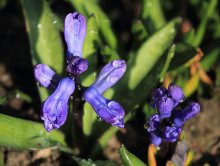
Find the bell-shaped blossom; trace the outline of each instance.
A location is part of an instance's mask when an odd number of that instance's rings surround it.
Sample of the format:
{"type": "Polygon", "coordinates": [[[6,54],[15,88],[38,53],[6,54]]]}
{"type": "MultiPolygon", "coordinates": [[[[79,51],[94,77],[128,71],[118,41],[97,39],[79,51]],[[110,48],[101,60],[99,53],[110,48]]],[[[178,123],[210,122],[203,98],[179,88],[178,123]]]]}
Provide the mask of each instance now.
{"type": "Polygon", "coordinates": [[[179,135],[182,130],[181,128],[174,126],[165,126],[164,129],[163,134],[164,132],[164,138],[163,136],[164,141],[170,142],[174,142],[178,139],[179,135]]]}
{"type": "Polygon", "coordinates": [[[115,60],[111,62],[104,66],[99,74],[97,79],[93,85],[92,86],[94,87],[102,94],[109,88],[113,86],[124,74],[126,70],[126,64],[124,60],[115,60]]]}
{"type": "Polygon", "coordinates": [[[174,107],[175,107],[177,106],[179,102],[183,101],[185,98],[185,97],[181,88],[173,83],[170,83],[169,87],[168,88],[168,93],[172,98],[174,102],[174,107]]]}
{"type": "Polygon", "coordinates": [[[68,108],[68,100],[70,96],[74,91],[75,87],[75,83],[73,79],[66,77],[59,82],[58,86],[54,92],[49,96],[43,104],[42,109],[42,114],[41,119],[44,120],[44,125],[47,131],[49,132],[53,129],[58,128],[64,124],[66,120],[67,116],[68,108]]]}
{"type": "Polygon", "coordinates": [[[124,127],[124,119],[123,119],[125,114],[124,110],[120,104],[114,101],[106,99],[102,95],[97,89],[92,86],[90,87],[85,89],[83,93],[83,97],[93,108],[98,116],[98,117],[114,126],[116,126],[122,128],[124,127]]]}
{"type": "Polygon", "coordinates": [[[200,105],[198,103],[194,102],[190,103],[184,110],[175,111],[175,114],[173,116],[173,121],[175,125],[176,126],[180,127],[183,126],[184,123],[193,117],[200,112],[200,105]]]}
{"type": "Polygon", "coordinates": [[[86,33],[86,21],[85,17],[77,12],[73,12],[75,13],[70,13],[66,16],[65,20],[64,31],[64,37],[67,44],[67,51],[68,51],[67,55],[67,59],[68,61],[72,59],[72,56],[78,56],[82,58],[82,49],[84,40],[86,33]]]}
{"type": "Polygon", "coordinates": [[[152,142],[155,146],[159,146],[162,142],[163,140],[159,133],[155,132],[151,132],[150,134],[149,132],[150,138],[151,144],[152,142]]]}
{"type": "Polygon", "coordinates": [[[50,67],[44,64],[39,64],[35,66],[34,70],[34,74],[36,81],[40,83],[41,86],[51,89],[55,89],[58,85],[58,84],[61,79],[50,67]]]}
{"type": "Polygon", "coordinates": [[[160,119],[169,118],[171,115],[172,111],[174,107],[174,104],[172,99],[166,95],[164,95],[160,98],[159,98],[155,104],[156,108],[158,111],[160,119]]]}

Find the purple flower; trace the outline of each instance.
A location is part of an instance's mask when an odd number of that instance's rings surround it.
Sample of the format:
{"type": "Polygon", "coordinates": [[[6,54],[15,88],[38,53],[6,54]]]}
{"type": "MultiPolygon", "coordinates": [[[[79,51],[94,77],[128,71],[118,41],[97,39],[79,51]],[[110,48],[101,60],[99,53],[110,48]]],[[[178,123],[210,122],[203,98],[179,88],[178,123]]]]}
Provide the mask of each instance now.
{"type": "Polygon", "coordinates": [[[72,59],[72,56],[77,56],[82,57],[82,49],[84,40],[86,33],[86,21],[85,17],[77,12],[75,12],[67,15],[65,19],[64,32],[64,37],[67,44],[67,51],[68,51],[67,55],[67,59],[68,61],[72,59]]]}
{"type": "Polygon", "coordinates": [[[73,56],[69,62],[68,60],[68,64],[66,69],[68,73],[70,73],[74,75],[79,75],[83,73],[83,72],[87,70],[88,66],[88,61],[85,59],[78,56],[73,56]]]}
{"type": "Polygon", "coordinates": [[[164,137],[163,139],[168,142],[175,142],[177,140],[182,129],[178,127],[174,126],[165,126],[164,129],[163,133],[164,131],[164,137]]]}
{"type": "Polygon", "coordinates": [[[168,93],[172,98],[174,102],[174,107],[175,107],[177,106],[179,102],[183,101],[185,98],[185,97],[181,88],[173,83],[170,83],[169,87],[168,88],[168,93]]]}
{"type": "Polygon", "coordinates": [[[124,74],[126,70],[126,64],[124,60],[115,60],[111,62],[104,66],[99,74],[97,79],[93,85],[92,86],[94,87],[102,94],[109,88],[113,86],[124,74]]]}
{"type": "Polygon", "coordinates": [[[159,114],[155,114],[151,115],[147,120],[147,124],[146,122],[147,128],[147,130],[150,136],[150,139],[153,144],[157,146],[159,146],[160,145],[162,141],[162,137],[161,133],[159,129],[160,129],[160,119],[158,115],[159,114]]]}
{"type": "Polygon", "coordinates": [[[67,116],[68,104],[68,100],[70,96],[74,91],[75,87],[75,83],[71,78],[65,77],[60,81],[58,86],[56,90],[53,93],[53,94],[49,96],[43,104],[42,109],[42,114],[41,119],[44,120],[44,125],[47,131],[49,132],[53,129],[58,128],[64,124],[66,120],[67,116]]]}
{"type": "Polygon", "coordinates": [[[172,99],[166,95],[164,95],[160,98],[159,98],[155,104],[156,108],[158,111],[160,119],[169,118],[171,115],[172,111],[174,107],[174,104],[172,99]]]}
{"type": "Polygon", "coordinates": [[[47,88],[54,89],[58,86],[58,84],[61,79],[51,68],[46,65],[42,64],[39,64],[35,66],[34,70],[34,74],[36,81],[40,83],[41,86],[42,84],[42,86],[47,88]]]}
{"type": "Polygon", "coordinates": [[[198,103],[194,102],[190,103],[184,110],[180,111],[175,111],[175,114],[173,116],[173,121],[176,126],[180,127],[187,121],[193,117],[200,112],[200,105],[198,103]]]}
{"type": "Polygon", "coordinates": [[[92,86],[84,90],[83,94],[83,98],[92,106],[96,113],[101,119],[114,126],[116,126],[122,128],[124,127],[124,121],[123,119],[125,114],[124,110],[117,102],[104,98],[98,90],[92,86]]]}

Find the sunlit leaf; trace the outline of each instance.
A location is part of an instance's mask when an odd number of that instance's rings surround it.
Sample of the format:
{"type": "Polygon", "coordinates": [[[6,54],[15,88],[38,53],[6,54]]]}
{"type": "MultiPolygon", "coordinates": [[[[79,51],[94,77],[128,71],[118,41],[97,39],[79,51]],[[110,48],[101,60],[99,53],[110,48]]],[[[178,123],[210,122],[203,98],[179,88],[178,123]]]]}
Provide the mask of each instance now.
{"type": "MultiPolygon", "coordinates": [[[[29,39],[33,65],[35,65],[39,63],[43,63],[48,65],[56,70],[57,71],[55,72],[62,73],[64,65],[64,53],[62,44],[58,29],[56,27],[54,24],[53,19],[53,14],[52,14],[48,4],[47,1],[41,0],[31,0],[33,1],[25,0],[21,0],[21,2],[25,19],[26,27],[29,39]]],[[[48,95],[47,91],[43,88],[39,88],[41,99],[44,100],[48,95]]]]}
{"type": "Polygon", "coordinates": [[[0,114],[0,135],[1,133],[0,142],[0,146],[19,149],[41,149],[49,147],[66,146],[65,140],[64,139],[64,135],[60,132],[55,130],[51,132],[47,132],[43,126],[43,124],[26,120],[21,119],[12,117],[2,114],[0,114]]]}
{"type": "Polygon", "coordinates": [[[120,148],[119,153],[120,156],[123,164],[125,165],[123,166],[146,166],[146,164],[144,163],[134,155],[130,152],[122,145],[120,148]]]}

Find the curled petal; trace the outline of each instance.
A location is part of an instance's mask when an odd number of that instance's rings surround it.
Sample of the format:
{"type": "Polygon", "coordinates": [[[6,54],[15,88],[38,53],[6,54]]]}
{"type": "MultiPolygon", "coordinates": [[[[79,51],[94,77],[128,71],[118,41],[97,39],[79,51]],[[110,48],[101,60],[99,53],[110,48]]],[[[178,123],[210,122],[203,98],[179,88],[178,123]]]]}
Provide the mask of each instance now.
{"type": "Polygon", "coordinates": [[[190,119],[200,112],[200,105],[198,103],[194,102],[190,103],[184,110],[180,111],[176,111],[174,115],[173,116],[173,121],[175,125],[176,126],[180,127],[183,126],[183,125],[186,121],[190,119]]]}
{"type": "Polygon", "coordinates": [[[156,107],[158,111],[160,119],[169,118],[171,115],[172,111],[174,107],[174,105],[173,100],[166,95],[162,96],[156,103],[156,107]]]}
{"type": "Polygon", "coordinates": [[[67,56],[67,60],[71,59],[72,56],[77,56],[82,57],[82,49],[84,40],[86,33],[86,21],[85,17],[77,12],[73,12],[75,13],[70,13],[66,16],[65,20],[64,31],[64,37],[67,44],[68,53],[67,56]]]}
{"type": "Polygon", "coordinates": [[[67,112],[68,106],[67,106],[70,95],[74,92],[75,86],[75,82],[71,79],[66,77],[60,81],[58,86],[51,96],[49,96],[43,104],[42,109],[42,114],[41,119],[44,120],[44,125],[47,131],[49,132],[52,130],[61,126],[65,123],[67,116],[67,112]]]}
{"type": "Polygon", "coordinates": [[[181,128],[174,126],[165,126],[164,129],[163,133],[164,131],[164,140],[168,142],[174,142],[178,139],[179,135],[182,130],[181,128]]]}
{"type": "Polygon", "coordinates": [[[83,93],[83,97],[93,108],[98,116],[99,117],[103,120],[112,125],[115,126],[122,128],[124,127],[124,117],[125,113],[124,110],[120,104],[114,101],[110,100],[107,99],[102,96],[98,90],[93,87],[88,87],[90,88],[85,89],[83,93]]]}
{"type": "Polygon", "coordinates": [[[126,70],[126,64],[124,60],[115,60],[111,62],[104,66],[98,76],[97,80],[95,82],[92,86],[96,88],[101,94],[105,92],[108,88],[112,87],[124,74],[126,70]]]}
{"type": "Polygon", "coordinates": [[[147,127],[147,131],[150,132],[152,132],[158,130],[160,122],[160,118],[159,118],[158,114],[154,114],[152,115],[148,118],[146,123],[147,127]]]}
{"type": "Polygon", "coordinates": [[[44,64],[39,64],[35,66],[34,71],[34,75],[37,82],[39,82],[42,86],[47,88],[54,89],[58,86],[58,84],[61,79],[50,67],[44,64]]]}
{"type": "Polygon", "coordinates": [[[172,98],[174,102],[174,107],[178,105],[178,103],[184,100],[185,98],[185,97],[181,88],[173,83],[171,83],[168,88],[168,93],[172,98]]]}
{"type": "Polygon", "coordinates": [[[88,61],[85,59],[78,56],[73,56],[69,62],[68,60],[68,64],[66,69],[68,73],[70,73],[74,75],[79,75],[86,71],[88,67],[88,61]]]}

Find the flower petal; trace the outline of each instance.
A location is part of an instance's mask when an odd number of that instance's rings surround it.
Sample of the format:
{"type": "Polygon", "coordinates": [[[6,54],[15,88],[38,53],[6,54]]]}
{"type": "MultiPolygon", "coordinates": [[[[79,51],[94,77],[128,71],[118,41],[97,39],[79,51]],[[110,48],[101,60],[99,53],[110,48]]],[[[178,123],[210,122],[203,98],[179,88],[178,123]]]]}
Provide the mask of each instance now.
{"type": "Polygon", "coordinates": [[[93,85],[92,86],[94,87],[102,94],[109,88],[113,86],[124,74],[126,70],[126,64],[124,60],[115,60],[111,62],[104,66],[99,74],[97,79],[93,85]]]}

